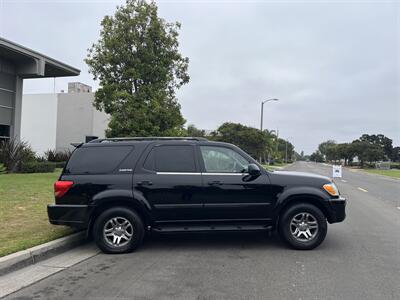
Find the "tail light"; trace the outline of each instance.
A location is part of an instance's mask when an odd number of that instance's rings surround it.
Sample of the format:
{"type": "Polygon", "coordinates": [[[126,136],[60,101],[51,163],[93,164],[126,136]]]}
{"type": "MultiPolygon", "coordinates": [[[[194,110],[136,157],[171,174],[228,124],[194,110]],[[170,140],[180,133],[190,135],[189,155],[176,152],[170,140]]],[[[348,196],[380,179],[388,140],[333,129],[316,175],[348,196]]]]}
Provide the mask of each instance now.
{"type": "Polygon", "coordinates": [[[72,181],[56,181],[54,185],[54,194],[56,198],[57,198],[61,197],[67,193],[69,189],[73,186],[74,182],[72,181]]]}

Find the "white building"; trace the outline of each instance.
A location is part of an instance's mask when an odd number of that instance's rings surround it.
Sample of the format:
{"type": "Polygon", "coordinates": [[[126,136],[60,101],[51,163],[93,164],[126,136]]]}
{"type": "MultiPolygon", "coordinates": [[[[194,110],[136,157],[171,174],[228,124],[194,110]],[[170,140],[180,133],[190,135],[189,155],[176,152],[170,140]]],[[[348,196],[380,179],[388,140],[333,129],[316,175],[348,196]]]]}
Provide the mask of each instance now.
{"type": "Polygon", "coordinates": [[[109,116],[103,112],[97,111],[93,105],[94,97],[94,93],[89,93],[69,93],[47,94],[26,94],[22,96],[21,140],[28,142],[34,151],[41,154],[50,149],[60,151],[72,149],[71,143],[85,142],[87,138],[95,137],[104,138],[109,120],[109,116]]]}
{"type": "Polygon", "coordinates": [[[23,81],[32,78],[52,78],[66,76],[76,76],[80,74],[80,70],[74,68],[40,53],[0,37],[0,140],[6,140],[11,138],[20,139],[21,135],[21,118],[23,81]]]}

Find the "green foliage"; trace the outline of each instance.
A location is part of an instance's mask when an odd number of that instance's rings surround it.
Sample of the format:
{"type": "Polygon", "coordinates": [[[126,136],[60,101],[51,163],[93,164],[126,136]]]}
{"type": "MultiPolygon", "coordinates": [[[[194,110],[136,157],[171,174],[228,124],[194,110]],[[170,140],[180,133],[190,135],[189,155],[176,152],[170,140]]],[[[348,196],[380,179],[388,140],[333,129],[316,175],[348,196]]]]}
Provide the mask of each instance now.
{"type": "Polygon", "coordinates": [[[205,135],[205,131],[203,130],[198,129],[195,125],[191,124],[190,124],[187,129],[186,128],[187,133],[186,135],[190,137],[204,137],[205,135]]]}
{"type": "Polygon", "coordinates": [[[50,162],[67,162],[70,157],[72,153],[71,151],[58,151],[49,149],[49,150],[46,151],[44,156],[45,160],[49,161],[50,162]]]}
{"type": "Polygon", "coordinates": [[[56,165],[55,163],[49,162],[43,162],[31,161],[29,162],[25,162],[21,164],[19,172],[22,173],[50,173],[55,171],[56,165]]]}
{"type": "Polygon", "coordinates": [[[337,143],[333,140],[328,140],[324,142],[320,144],[319,143],[318,150],[321,155],[329,160],[327,157],[327,156],[331,156],[334,155],[332,149],[336,144],[337,143]]]}
{"type": "Polygon", "coordinates": [[[393,161],[400,162],[400,147],[394,147],[392,151],[391,160],[393,161]]]}
{"type": "Polygon", "coordinates": [[[67,162],[64,161],[60,162],[55,162],[55,168],[61,168],[61,169],[65,167],[66,163],[67,162]]]}
{"type": "Polygon", "coordinates": [[[153,1],[149,2],[142,0],[127,0],[125,6],[118,6],[114,16],[105,16],[101,23],[102,28],[98,42],[92,45],[85,61],[89,67],[89,71],[94,75],[94,79],[100,81],[100,86],[95,95],[95,107],[111,115],[109,127],[106,133],[108,137],[129,136],[178,136],[184,134],[183,125],[185,121],[180,112],[180,106],[175,96],[175,90],[189,82],[188,67],[188,58],[181,55],[178,50],[178,31],[180,27],[180,23],[168,23],[163,19],[158,17],[157,5],[153,1]]]}
{"type": "Polygon", "coordinates": [[[0,174],[5,174],[7,170],[5,166],[3,165],[5,164],[0,163],[0,174]]]}
{"type": "Polygon", "coordinates": [[[385,156],[389,159],[392,157],[393,153],[393,149],[392,140],[382,134],[376,134],[378,135],[373,134],[371,135],[367,134],[363,134],[359,139],[359,141],[368,143],[374,145],[375,145],[381,148],[385,156]]]}
{"type": "Polygon", "coordinates": [[[319,150],[316,151],[310,155],[310,161],[318,162],[322,162],[324,161],[324,157],[323,156],[319,150]]]}
{"type": "Polygon", "coordinates": [[[253,158],[257,159],[262,156],[265,152],[269,143],[268,136],[266,132],[262,132],[258,129],[246,126],[236,123],[228,123],[228,122],[221,125],[216,131],[212,133],[212,139],[217,141],[221,141],[234,144],[242,149],[252,156],[253,158]]]}
{"type": "Polygon", "coordinates": [[[288,141],[284,139],[278,138],[278,140],[274,142],[275,146],[277,143],[277,149],[276,158],[281,161],[292,161],[293,159],[294,149],[294,145],[292,144],[288,141]]]}
{"type": "Polygon", "coordinates": [[[8,172],[17,172],[22,163],[28,162],[30,161],[34,161],[36,158],[35,154],[27,143],[13,138],[6,140],[0,142],[0,161],[6,168],[8,172]]]}
{"type": "Polygon", "coordinates": [[[361,167],[363,167],[366,161],[367,162],[373,162],[378,161],[384,159],[384,151],[382,147],[376,144],[373,144],[366,141],[356,140],[351,143],[351,148],[355,156],[357,156],[360,162],[361,167]]]}

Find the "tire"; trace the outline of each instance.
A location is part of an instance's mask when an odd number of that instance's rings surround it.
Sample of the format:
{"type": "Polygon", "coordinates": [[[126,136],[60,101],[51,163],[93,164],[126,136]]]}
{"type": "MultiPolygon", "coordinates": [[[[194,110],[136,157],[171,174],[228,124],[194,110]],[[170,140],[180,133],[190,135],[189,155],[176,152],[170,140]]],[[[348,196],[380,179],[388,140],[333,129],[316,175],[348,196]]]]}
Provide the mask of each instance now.
{"type": "Polygon", "coordinates": [[[115,254],[126,253],[131,252],[137,248],[143,241],[145,231],[143,223],[139,215],[133,210],[123,207],[115,207],[107,210],[100,214],[96,219],[93,228],[93,237],[96,244],[104,253],[115,254]]]}
{"type": "Polygon", "coordinates": [[[327,224],[326,217],[319,208],[311,204],[305,203],[298,203],[288,208],[281,214],[278,226],[279,233],[282,239],[291,247],[298,250],[310,250],[315,248],[323,242],[327,233],[327,224]]]}

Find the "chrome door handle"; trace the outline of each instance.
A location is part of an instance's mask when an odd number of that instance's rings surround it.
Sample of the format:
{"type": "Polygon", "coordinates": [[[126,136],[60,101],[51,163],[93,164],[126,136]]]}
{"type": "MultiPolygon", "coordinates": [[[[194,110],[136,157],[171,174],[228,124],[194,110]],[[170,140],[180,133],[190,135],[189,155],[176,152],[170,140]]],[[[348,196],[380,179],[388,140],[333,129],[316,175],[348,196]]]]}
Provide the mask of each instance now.
{"type": "Polygon", "coordinates": [[[220,181],[212,181],[208,182],[208,185],[213,186],[218,185],[222,185],[222,182],[220,181]]]}
{"type": "Polygon", "coordinates": [[[143,186],[151,186],[153,183],[150,181],[140,181],[136,183],[138,184],[136,185],[143,186]]]}

